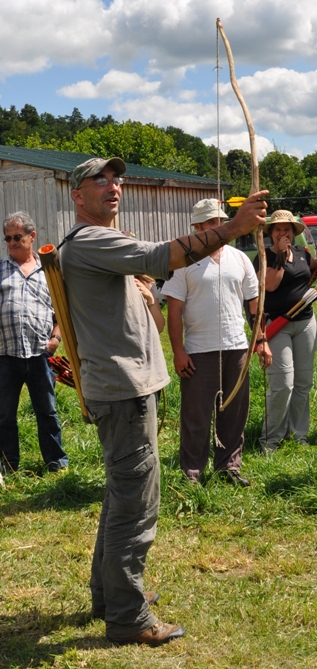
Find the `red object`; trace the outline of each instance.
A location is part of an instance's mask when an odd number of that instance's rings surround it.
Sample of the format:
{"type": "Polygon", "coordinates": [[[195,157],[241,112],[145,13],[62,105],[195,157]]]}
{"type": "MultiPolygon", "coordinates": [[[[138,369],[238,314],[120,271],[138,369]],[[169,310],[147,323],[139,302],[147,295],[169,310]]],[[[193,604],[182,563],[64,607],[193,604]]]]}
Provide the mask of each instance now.
{"type": "Polygon", "coordinates": [[[275,336],[282,328],[290,322],[289,319],[283,316],[280,316],[275,319],[267,326],[266,331],[266,336],[268,340],[269,340],[275,336]]]}
{"type": "Polygon", "coordinates": [[[56,374],[56,381],[58,381],[75,389],[75,384],[74,382],[72,370],[69,362],[66,357],[62,356],[52,356],[47,359],[49,364],[51,368],[56,374]]]}
{"type": "Polygon", "coordinates": [[[317,215],[305,215],[301,217],[308,227],[311,225],[317,225],[317,215]]]}
{"type": "MultiPolygon", "coordinates": [[[[266,328],[266,337],[268,341],[276,335],[284,326],[290,322],[289,319],[283,316],[279,316],[270,323],[266,328]]],[[[255,353],[257,349],[257,344],[254,349],[255,353]]]]}

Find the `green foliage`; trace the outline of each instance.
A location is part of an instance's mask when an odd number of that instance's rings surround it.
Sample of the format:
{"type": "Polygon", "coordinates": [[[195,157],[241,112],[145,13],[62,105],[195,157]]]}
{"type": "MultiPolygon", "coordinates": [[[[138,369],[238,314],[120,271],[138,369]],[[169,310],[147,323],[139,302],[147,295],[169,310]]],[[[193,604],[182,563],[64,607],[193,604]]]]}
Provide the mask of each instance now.
{"type": "MultiPolygon", "coordinates": [[[[299,161],[296,157],[281,153],[276,149],[268,154],[259,164],[260,178],[260,187],[270,190],[268,213],[279,208],[289,209],[296,215],[303,211],[315,211],[317,205],[316,201],[317,185],[317,152],[299,161]]],[[[226,191],[226,198],[232,196],[248,196],[250,190],[251,176],[251,157],[249,153],[241,150],[230,150],[225,158],[231,181],[235,184],[230,192],[226,191]]]]}
{"type": "Polygon", "coordinates": [[[220,181],[224,181],[231,182],[233,181],[229,172],[226,161],[226,157],[219,151],[216,146],[212,145],[207,147],[210,167],[208,176],[217,180],[218,176],[218,159],[220,166],[220,181]]]}
{"type": "Polygon", "coordinates": [[[277,150],[269,153],[260,163],[261,187],[269,189],[271,198],[283,198],[281,206],[279,202],[271,203],[269,213],[276,209],[283,208],[291,210],[296,214],[302,208],[302,204],[292,198],[298,197],[305,194],[306,181],[304,172],[301,165],[296,157],[279,153],[277,150]]]}
{"type": "Polygon", "coordinates": [[[250,153],[239,149],[233,149],[235,150],[230,150],[226,156],[226,164],[230,174],[231,178],[243,177],[247,177],[250,175],[251,165],[251,158],[250,153]]]}
{"type": "Polygon", "coordinates": [[[109,115],[100,119],[92,114],[86,121],[83,117],[80,111],[75,107],[71,115],[67,115],[63,117],[59,116],[56,118],[51,114],[46,112],[40,115],[32,105],[26,103],[19,113],[13,105],[8,111],[0,106],[0,143],[9,145],[24,146],[28,148],[51,148],[58,149],[60,144],[61,140],[70,141],[73,137],[75,133],[88,127],[97,128],[110,124],[108,123],[116,124],[116,121],[109,115]]]}
{"type": "Polygon", "coordinates": [[[20,120],[25,122],[27,126],[31,127],[35,127],[39,124],[40,120],[40,118],[36,109],[36,108],[31,105],[27,104],[26,104],[21,111],[19,117],[20,115],[20,120]]]}
{"type": "Polygon", "coordinates": [[[166,134],[171,136],[178,151],[184,152],[196,162],[197,166],[197,174],[201,176],[211,177],[211,168],[209,160],[208,148],[199,137],[192,136],[184,132],[180,129],[169,125],[166,129],[166,134]]]}
{"type": "MultiPolygon", "coordinates": [[[[214,145],[208,146],[198,137],[193,136],[174,126],[167,126],[166,130],[150,123],[144,125],[137,121],[117,122],[110,114],[99,119],[93,113],[86,120],[76,106],[70,115],[55,117],[49,113],[38,114],[37,110],[31,104],[26,104],[19,112],[13,105],[7,110],[0,106],[0,144],[67,151],[77,151],[91,154],[108,154],[119,155],[128,162],[180,172],[196,174],[218,180],[218,161],[220,166],[220,181],[233,184],[232,188],[225,189],[225,199],[235,196],[248,196],[251,182],[251,158],[249,152],[238,149],[231,150],[224,156],[214,145]]],[[[280,207],[290,209],[295,213],[316,211],[317,173],[317,151],[300,161],[295,157],[279,152],[276,148],[260,162],[260,186],[270,190],[269,213],[280,207]]],[[[237,211],[233,209],[229,214],[233,215],[237,211]]]]}
{"type": "Polygon", "coordinates": [[[317,176],[317,151],[315,151],[315,152],[309,155],[305,156],[301,162],[301,165],[304,173],[307,178],[316,178],[317,176]]]}
{"type": "Polygon", "coordinates": [[[230,192],[229,196],[236,196],[247,197],[250,191],[251,175],[251,157],[249,153],[239,149],[229,151],[225,158],[227,167],[230,177],[230,181],[234,184],[233,188],[230,192]]]}
{"type": "MultiPolygon", "coordinates": [[[[225,189],[225,200],[235,196],[242,197],[248,197],[250,191],[251,181],[251,154],[239,149],[234,150],[230,150],[225,157],[226,168],[229,182],[233,183],[233,188],[229,190],[225,189]]],[[[237,208],[232,208],[228,205],[227,212],[230,218],[236,214],[237,208]]]]}
{"type": "Polygon", "coordinates": [[[99,155],[117,155],[123,157],[127,162],[178,171],[196,173],[196,163],[188,156],[184,150],[177,151],[172,137],[168,135],[161,129],[152,124],[143,125],[138,122],[127,121],[120,124],[108,124],[101,128],[96,129],[90,128],[76,133],[71,143],[61,141],[60,150],[70,150],[99,155]]]}
{"type": "Polygon", "coordinates": [[[316,192],[317,194],[317,151],[313,152],[315,153],[305,156],[301,162],[301,166],[306,180],[305,194],[308,198],[306,200],[301,202],[300,208],[302,212],[317,212],[316,192]]]}

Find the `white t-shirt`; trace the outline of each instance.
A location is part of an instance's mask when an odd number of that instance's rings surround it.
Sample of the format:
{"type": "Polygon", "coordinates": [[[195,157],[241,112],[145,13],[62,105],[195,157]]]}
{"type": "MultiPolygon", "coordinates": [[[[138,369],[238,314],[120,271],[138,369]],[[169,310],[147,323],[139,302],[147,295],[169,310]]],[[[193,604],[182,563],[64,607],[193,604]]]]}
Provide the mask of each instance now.
{"type": "Polygon", "coordinates": [[[247,348],[248,344],[244,329],[243,301],[253,299],[258,296],[258,282],[254,268],[249,258],[242,252],[226,244],[223,248],[221,255],[219,275],[219,265],[209,256],[186,268],[176,270],[173,277],[162,286],[162,294],[176,298],[184,302],[183,318],[185,339],[184,344],[185,349],[188,354],[202,352],[247,348]]]}

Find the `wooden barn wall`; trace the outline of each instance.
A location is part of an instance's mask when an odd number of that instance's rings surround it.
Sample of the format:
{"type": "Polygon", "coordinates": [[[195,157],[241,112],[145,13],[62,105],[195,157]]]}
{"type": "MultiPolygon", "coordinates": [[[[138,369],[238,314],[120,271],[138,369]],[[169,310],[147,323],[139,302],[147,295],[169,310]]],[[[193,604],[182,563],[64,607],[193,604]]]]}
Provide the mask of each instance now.
{"type": "Polygon", "coordinates": [[[75,222],[74,204],[72,198],[68,180],[60,178],[56,178],[56,200],[57,214],[56,225],[57,227],[56,234],[59,243],[74,224],[75,222]]]}
{"type": "Polygon", "coordinates": [[[216,191],[211,189],[194,187],[170,186],[154,186],[138,184],[125,184],[122,190],[119,217],[119,229],[135,232],[138,239],[153,241],[168,240],[180,235],[187,234],[190,229],[190,215],[194,204],[198,201],[205,198],[217,197],[216,191]]]}
{"type": "Polygon", "coordinates": [[[3,161],[0,170],[0,211],[1,239],[0,253],[1,257],[7,254],[7,247],[3,241],[2,224],[6,216],[18,210],[24,210],[28,212],[36,225],[37,235],[34,249],[48,242],[57,245],[74,222],[73,204],[70,195],[67,181],[56,178],[53,170],[39,168],[3,161]]]}
{"type": "MultiPolygon", "coordinates": [[[[74,223],[74,208],[70,193],[66,172],[57,172],[47,169],[36,168],[3,160],[0,167],[0,225],[8,214],[22,209],[28,212],[36,224],[37,236],[34,249],[48,243],[57,245],[67,233],[74,223]]],[[[216,191],[211,188],[183,185],[158,185],[154,183],[139,183],[125,183],[122,189],[122,195],[119,213],[119,226],[121,230],[133,231],[140,240],[158,241],[170,239],[186,233],[190,230],[190,214],[193,206],[199,199],[217,197],[216,191]]],[[[1,231],[0,257],[7,255],[7,248],[1,231]]]]}

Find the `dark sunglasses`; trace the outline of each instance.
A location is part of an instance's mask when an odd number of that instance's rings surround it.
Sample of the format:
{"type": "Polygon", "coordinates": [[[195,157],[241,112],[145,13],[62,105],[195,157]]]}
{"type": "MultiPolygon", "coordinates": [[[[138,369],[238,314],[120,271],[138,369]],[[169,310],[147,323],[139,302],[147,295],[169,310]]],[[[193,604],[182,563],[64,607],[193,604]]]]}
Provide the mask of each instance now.
{"type": "Polygon", "coordinates": [[[16,235],[6,235],[4,238],[4,240],[6,243],[10,243],[12,239],[13,240],[16,242],[18,242],[24,237],[28,235],[18,234],[14,234],[16,235]]]}

